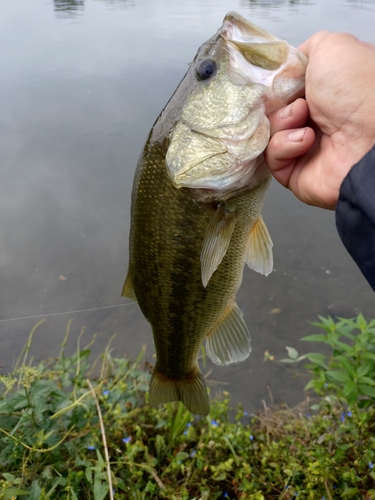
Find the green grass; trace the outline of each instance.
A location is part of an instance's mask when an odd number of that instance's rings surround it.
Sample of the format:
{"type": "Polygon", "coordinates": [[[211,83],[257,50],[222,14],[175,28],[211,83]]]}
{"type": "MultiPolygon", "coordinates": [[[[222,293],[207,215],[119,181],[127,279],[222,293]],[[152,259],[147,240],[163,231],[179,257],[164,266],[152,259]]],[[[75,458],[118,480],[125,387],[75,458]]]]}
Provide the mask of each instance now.
{"type": "Polygon", "coordinates": [[[153,409],[146,406],[151,368],[143,359],[144,351],[134,360],[112,357],[109,346],[97,361],[89,364],[90,346],[81,348],[79,334],[76,354],[66,357],[63,350],[70,331],[70,323],[58,358],[34,365],[28,362],[28,356],[35,327],[13,373],[0,379],[0,499],[147,499],[289,499],[293,498],[330,500],[340,498],[375,499],[375,337],[375,321],[368,322],[360,315],[353,320],[322,318],[316,325],[320,332],[304,340],[325,343],[330,347],[330,354],[308,353],[300,356],[294,348],[288,348],[289,357],[284,362],[296,364],[307,360],[311,378],[307,388],[319,394],[311,404],[309,398],[297,408],[264,408],[258,415],[248,416],[239,406],[234,412],[227,392],[223,392],[221,399],[212,402],[210,416],[195,418],[180,404],[168,404],[153,409]]]}

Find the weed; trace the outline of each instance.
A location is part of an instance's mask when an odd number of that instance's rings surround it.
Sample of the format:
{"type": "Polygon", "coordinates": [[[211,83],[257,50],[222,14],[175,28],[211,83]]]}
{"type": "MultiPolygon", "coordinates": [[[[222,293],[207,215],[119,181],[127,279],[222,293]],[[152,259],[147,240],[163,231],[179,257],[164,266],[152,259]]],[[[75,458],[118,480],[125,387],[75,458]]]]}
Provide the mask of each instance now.
{"type": "Polygon", "coordinates": [[[14,373],[0,377],[3,388],[0,403],[0,500],[21,498],[29,499],[95,500],[114,499],[156,500],[231,499],[252,500],[301,498],[306,499],[338,498],[375,499],[375,417],[374,396],[371,390],[374,386],[375,321],[367,322],[361,315],[353,320],[322,318],[316,326],[324,332],[304,340],[324,342],[333,349],[331,354],[308,353],[302,356],[289,347],[288,363],[308,360],[312,378],[308,386],[320,395],[319,403],[310,405],[310,399],[293,410],[287,407],[265,408],[257,415],[248,416],[239,406],[233,419],[228,392],[223,392],[221,399],[212,401],[210,416],[195,418],[182,405],[172,403],[155,408],[146,406],[151,367],[143,361],[144,350],[134,362],[126,358],[113,358],[108,347],[97,362],[89,364],[89,347],[81,348],[79,334],[76,354],[65,357],[64,346],[71,327],[70,323],[58,358],[32,366],[27,360],[32,334],[14,373]]]}

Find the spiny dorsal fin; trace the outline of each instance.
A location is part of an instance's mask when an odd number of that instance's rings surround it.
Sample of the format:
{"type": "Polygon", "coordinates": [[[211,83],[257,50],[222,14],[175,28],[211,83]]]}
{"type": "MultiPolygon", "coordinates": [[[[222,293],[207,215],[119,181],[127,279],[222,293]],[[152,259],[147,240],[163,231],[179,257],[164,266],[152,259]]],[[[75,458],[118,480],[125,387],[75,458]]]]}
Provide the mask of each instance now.
{"type": "Polygon", "coordinates": [[[219,205],[207,228],[202,247],[201,258],[201,274],[203,287],[206,287],[213,273],[214,273],[224,257],[228,248],[237,218],[236,214],[227,210],[224,205],[219,205]]]}
{"type": "Polygon", "coordinates": [[[181,401],[187,408],[191,412],[198,415],[208,415],[210,407],[204,378],[200,372],[198,365],[186,376],[182,378],[170,378],[161,371],[156,363],[152,376],[150,384],[149,405],[153,406],[164,403],[174,401],[181,401]]]}
{"type": "Polygon", "coordinates": [[[267,228],[261,215],[260,215],[257,221],[252,228],[249,237],[247,244],[246,257],[246,262],[249,267],[257,272],[266,275],[266,276],[272,272],[273,266],[273,257],[272,248],[273,244],[267,228]]]}
{"type": "Polygon", "coordinates": [[[136,302],[137,302],[137,299],[135,294],[131,277],[129,273],[128,272],[123,288],[121,296],[126,297],[136,302]]]}
{"type": "Polygon", "coordinates": [[[250,63],[263,69],[272,71],[277,69],[286,62],[289,51],[289,44],[285,41],[274,41],[263,43],[251,43],[232,41],[230,42],[236,45],[246,59],[250,63]]]}
{"type": "Polygon", "coordinates": [[[244,321],[242,313],[235,301],[232,302],[224,313],[222,318],[207,338],[206,343],[206,350],[207,354],[213,362],[219,365],[226,365],[243,361],[248,357],[251,351],[251,343],[250,334],[244,321]]]}

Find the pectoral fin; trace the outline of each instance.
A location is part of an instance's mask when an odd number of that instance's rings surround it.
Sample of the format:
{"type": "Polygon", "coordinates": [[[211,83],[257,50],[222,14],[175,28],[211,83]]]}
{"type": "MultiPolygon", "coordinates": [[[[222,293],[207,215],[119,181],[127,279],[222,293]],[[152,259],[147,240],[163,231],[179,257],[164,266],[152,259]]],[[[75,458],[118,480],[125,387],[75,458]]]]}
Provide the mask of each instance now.
{"type": "Polygon", "coordinates": [[[198,365],[186,376],[182,378],[171,378],[164,374],[156,363],[152,376],[150,384],[149,405],[153,406],[164,403],[174,401],[180,401],[186,406],[188,410],[195,414],[202,415],[208,415],[210,407],[204,378],[200,372],[198,365]]]}
{"type": "Polygon", "coordinates": [[[201,274],[203,287],[206,287],[213,273],[214,273],[224,257],[228,248],[233,231],[236,223],[237,217],[235,213],[227,210],[224,205],[219,205],[207,228],[202,247],[201,258],[201,274]]]}
{"type": "Polygon", "coordinates": [[[135,294],[131,277],[129,273],[128,272],[123,288],[121,296],[126,297],[136,302],[137,302],[137,299],[135,294]]]}
{"type": "Polygon", "coordinates": [[[273,259],[272,248],[273,244],[267,228],[261,215],[259,218],[251,230],[248,241],[246,255],[246,262],[249,267],[257,272],[266,275],[266,276],[272,272],[273,266],[273,259]]]}

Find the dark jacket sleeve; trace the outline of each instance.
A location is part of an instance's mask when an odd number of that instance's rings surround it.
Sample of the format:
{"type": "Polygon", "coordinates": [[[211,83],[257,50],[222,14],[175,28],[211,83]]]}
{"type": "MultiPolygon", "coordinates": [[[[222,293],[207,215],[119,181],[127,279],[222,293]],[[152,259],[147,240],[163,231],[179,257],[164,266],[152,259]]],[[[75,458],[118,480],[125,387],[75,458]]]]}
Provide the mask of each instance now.
{"type": "Polygon", "coordinates": [[[342,241],[347,250],[356,263],[375,292],[375,145],[358,163],[353,166],[341,185],[339,199],[336,208],[336,225],[342,241]]]}

